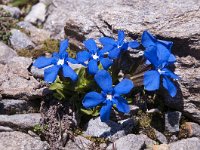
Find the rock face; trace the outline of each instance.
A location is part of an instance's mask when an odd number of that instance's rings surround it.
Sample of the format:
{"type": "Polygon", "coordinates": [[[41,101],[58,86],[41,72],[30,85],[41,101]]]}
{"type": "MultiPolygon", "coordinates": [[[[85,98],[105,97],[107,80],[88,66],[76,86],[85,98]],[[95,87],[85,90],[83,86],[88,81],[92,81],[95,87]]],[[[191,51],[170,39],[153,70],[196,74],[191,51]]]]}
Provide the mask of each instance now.
{"type": "Polygon", "coordinates": [[[16,29],[12,29],[11,31],[12,35],[10,38],[10,41],[13,48],[17,51],[21,50],[22,49],[31,49],[35,47],[35,45],[31,40],[26,34],[21,32],[21,31],[16,29]]]}
{"type": "Polygon", "coordinates": [[[150,139],[145,135],[138,135],[130,134],[128,135],[123,137],[117,140],[112,144],[109,145],[106,150],[113,150],[113,148],[117,150],[140,150],[145,148],[146,147],[152,147],[154,143],[154,141],[150,139]]]}
{"type": "Polygon", "coordinates": [[[13,50],[7,46],[7,45],[0,41],[0,52],[1,50],[0,55],[0,64],[4,64],[8,62],[12,57],[17,56],[17,53],[13,50]]]}
{"type": "Polygon", "coordinates": [[[165,115],[165,130],[171,132],[178,132],[179,130],[179,124],[181,117],[181,112],[176,111],[174,112],[167,112],[165,115]]]}
{"type": "Polygon", "coordinates": [[[10,13],[12,17],[17,18],[19,18],[21,14],[21,12],[19,8],[17,7],[13,7],[4,5],[0,5],[0,7],[1,7],[6,11],[10,13]]]}
{"type": "Polygon", "coordinates": [[[23,29],[27,32],[29,32],[29,36],[34,43],[39,44],[44,41],[48,39],[50,39],[50,32],[46,31],[47,30],[37,28],[30,23],[28,22],[23,21],[16,24],[18,25],[18,26],[23,29]]]}
{"type": "Polygon", "coordinates": [[[200,80],[199,72],[200,68],[200,34],[199,30],[200,18],[200,8],[199,10],[200,0],[176,0],[172,1],[158,0],[151,0],[147,1],[143,0],[137,1],[130,1],[119,0],[113,4],[113,0],[91,1],[80,0],[78,1],[62,0],[53,0],[53,2],[49,7],[48,12],[48,18],[44,24],[44,28],[52,32],[52,34],[58,38],[63,38],[65,33],[72,44],[76,45],[76,48],[81,48],[81,42],[87,38],[97,38],[101,36],[111,36],[119,29],[125,30],[128,36],[134,39],[141,35],[143,31],[147,29],[161,39],[170,40],[174,42],[173,52],[179,56],[176,73],[181,76],[180,87],[182,93],[173,99],[166,96],[166,104],[170,107],[177,109],[181,111],[190,118],[200,123],[200,104],[199,106],[200,98],[199,92],[200,90],[199,84],[200,80]],[[65,32],[63,29],[65,26],[65,32]]]}
{"type": "Polygon", "coordinates": [[[43,23],[45,21],[46,13],[46,5],[43,3],[39,3],[35,5],[34,5],[29,13],[25,18],[25,21],[32,22],[30,23],[36,24],[38,23],[39,24],[43,23]]]}
{"type": "Polygon", "coordinates": [[[130,132],[131,132],[131,129],[133,129],[135,125],[134,126],[134,121],[125,121],[125,122],[121,124],[114,122],[110,120],[106,122],[101,122],[100,117],[98,117],[94,119],[91,119],[85,127],[86,131],[85,129],[84,135],[86,136],[90,136],[99,137],[108,138],[112,141],[113,141],[123,136],[124,136],[130,132]]]}
{"type": "Polygon", "coordinates": [[[0,125],[5,126],[7,126],[18,129],[30,129],[34,127],[34,126],[39,124],[40,123],[41,115],[36,113],[32,113],[34,114],[24,114],[8,115],[0,115],[0,125]]]}
{"type": "Polygon", "coordinates": [[[0,94],[2,95],[3,99],[7,98],[22,99],[22,100],[27,99],[32,99],[43,96],[45,92],[44,90],[45,88],[33,77],[29,75],[28,67],[31,65],[32,61],[30,58],[18,57],[13,57],[13,58],[9,60],[9,63],[4,65],[2,64],[0,64],[0,71],[1,69],[0,76],[0,94]]]}
{"type": "Polygon", "coordinates": [[[47,143],[34,138],[26,134],[20,132],[14,131],[16,132],[1,132],[0,135],[0,149],[3,150],[29,150],[46,150],[50,149],[48,144],[47,143]]]}

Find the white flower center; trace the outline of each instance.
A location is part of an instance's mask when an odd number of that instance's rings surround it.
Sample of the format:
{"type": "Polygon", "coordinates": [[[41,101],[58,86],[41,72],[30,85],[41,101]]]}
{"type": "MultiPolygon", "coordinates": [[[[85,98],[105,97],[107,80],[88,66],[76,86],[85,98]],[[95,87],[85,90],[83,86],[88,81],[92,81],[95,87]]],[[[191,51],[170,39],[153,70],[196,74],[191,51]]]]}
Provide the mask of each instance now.
{"type": "Polygon", "coordinates": [[[93,56],[92,54],[93,59],[97,60],[99,57],[96,52],[93,56]]]}
{"type": "Polygon", "coordinates": [[[165,71],[163,71],[160,69],[158,69],[158,72],[161,74],[165,73],[165,71]]]}
{"type": "Polygon", "coordinates": [[[57,63],[57,65],[63,65],[64,63],[64,59],[59,59],[57,63]]]}
{"type": "Polygon", "coordinates": [[[113,98],[113,96],[109,94],[106,95],[106,100],[112,100],[113,98]]]}

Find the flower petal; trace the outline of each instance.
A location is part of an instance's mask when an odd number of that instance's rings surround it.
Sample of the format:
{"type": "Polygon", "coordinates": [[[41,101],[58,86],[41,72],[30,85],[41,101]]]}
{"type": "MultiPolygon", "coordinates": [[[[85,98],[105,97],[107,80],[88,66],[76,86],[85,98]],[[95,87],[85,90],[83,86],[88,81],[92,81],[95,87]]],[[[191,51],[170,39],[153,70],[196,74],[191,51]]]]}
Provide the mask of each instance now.
{"type": "Polygon", "coordinates": [[[121,52],[119,48],[116,47],[116,48],[110,51],[108,56],[112,59],[115,59],[119,57],[120,53],[121,52]]]}
{"type": "Polygon", "coordinates": [[[148,31],[144,31],[142,35],[142,40],[141,41],[143,46],[146,48],[150,46],[155,46],[156,40],[157,42],[156,38],[151,35],[148,31]]]}
{"type": "Polygon", "coordinates": [[[66,39],[60,42],[59,54],[62,54],[64,51],[65,53],[68,47],[68,39],[66,39]]]}
{"type": "Polygon", "coordinates": [[[101,56],[110,51],[114,49],[114,46],[112,45],[107,45],[103,46],[103,48],[99,51],[98,55],[102,55],[101,56]]]}
{"type": "Polygon", "coordinates": [[[53,58],[40,57],[38,58],[37,58],[33,64],[33,66],[34,66],[40,69],[50,65],[54,63],[55,59],[52,57],[53,58]]]}
{"type": "Polygon", "coordinates": [[[160,63],[165,62],[167,62],[171,54],[169,49],[163,44],[159,43],[157,43],[157,56],[160,63]]]}
{"type": "Polygon", "coordinates": [[[76,81],[78,78],[78,76],[72,68],[65,64],[63,66],[63,75],[64,77],[68,77],[71,78],[72,81],[76,81]]]}
{"type": "Polygon", "coordinates": [[[156,67],[158,67],[159,64],[158,63],[157,51],[155,46],[150,46],[147,48],[146,49],[144,52],[144,55],[147,60],[151,62],[150,63],[154,65],[156,67]]]}
{"type": "Polygon", "coordinates": [[[83,42],[86,48],[93,54],[95,54],[97,52],[98,48],[94,40],[93,39],[89,39],[83,42]]]}
{"type": "Polygon", "coordinates": [[[110,59],[108,58],[103,58],[101,59],[100,60],[100,61],[104,69],[107,70],[113,63],[114,62],[110,59]]]}
{"type": "Polygon", "coordinates": [[[129,41],[128,46],[132,48],[136,48],[140,46],[140,44],[135,40],[130,42],[129,41]]]}
{"type": "Polygon", "coordinates": [[[94,78],[97,83],[105,93],[113,91],[112,90],[112,79],[110,75],[107,71],[103,70],[101,70],[97,72],[94,78]]]}
{"type": "Polygon", "coordinates": [[[145,89],[149,91],[153,91],[159,89],[160,81],[160,73],[159,75],[158,71],[152,70],[150,71],[148,71],[144,73],[144,85],[145,89]]]}
{"type": "Polygon", "coordinates": [[[59,71],[60,67],[61,66],[56,65],[51,67],[50,67],[44,70],[44,80],[49,83],[53,83],[55,81],[59,71]]]}
{"type": "Polygon", "coordinates": [[[89,59],[90,57],[90,53],[86,51],[80,51],[82,52],[78,52],[76,56],[77,61],[81,63],[83,63],[89,59]]]}
{"type": "Polygon", "coordinates": [[[172,64],[177,61],[176,60],[176,59],[174,55],[172,54],[171,53],[168,59],[168,61],[171,65],[172,64]]]}
{"type": "Polygon", "coordinates": [[[166,46],[166,47],[171,53],[171,49],[173,45],[173,42],[169,41],[159,40],[157,40],[158,42],[166,46]]]}
{"type": "Polygon", "coordinates": [[[115,94],[119,95],[124,94],[128,94],[134,86],[133,82],[131,80],[127,79],[124,79],[114,87],[115,94]]]}
{"type": "Polygon", "coordinates": [[[130,112],[130,108],[128,104],[127,100],[122,97],[118,97],[116,101],[116,106],[119,111],[125,113],[129,113],[130,112]]]}
{"type": "Polygon", "coordinates": [[[174,84],[166,77],[164,77],[163,80],[163,84],[164,88],[168,91],[171,96],[174,97],[176,95],[177,91],[177,90],[174,84]]]}
{"type": "Polygon", "coordinates": [[[109,45],[115,45],[116,43],[114,39],[107,37],[103,37],[99,39],[100,43],[104,46],[109,45]]]}
{"type": "Polygon", "coordinates": [[[177,80],[181,78],[177,75],[173,73],[173,72],[166,68],[165,68],[161,70],[165,72],[162,74],[173,79],[176,79],[177,80]]]}
{"type": "Polygon", "coordinates": [[[89,61],[88,66],[88,72],[93,75],[94,74],[96,74],[98,70],[98,68],[97,61],[93,59],[89,61]]]}
{"type": "Polygon", "coordinates": [[[86,94],[82,102],[82,103],[85,108],[92,108],[98,105],[104,101],[105,100],[102,95],[96,92],[90,92],[86,94]]]}
{"type": "Polygon", "coordinates": [[[76,59],[68,57],[67,59],[68,61],[69,62],[73,64],[78,64],[78,61],[76,59]]]}
{"type": "Polygon", "coordinates": [[[124,31],[119,30],[118,33],[118,39],[119,45],[122,45],[124,41],[125,37],[125,35],[124,31]]]}
{"type": "Polygon", "coordinates": [[[105,105],[103,105],[100,111],[100,117],[102,122],[105,122],[109,120],[110,118],[110,114],[112,106],[113,105],[111,101],[107,100],[109,101],[106,101],[105,105]]]}

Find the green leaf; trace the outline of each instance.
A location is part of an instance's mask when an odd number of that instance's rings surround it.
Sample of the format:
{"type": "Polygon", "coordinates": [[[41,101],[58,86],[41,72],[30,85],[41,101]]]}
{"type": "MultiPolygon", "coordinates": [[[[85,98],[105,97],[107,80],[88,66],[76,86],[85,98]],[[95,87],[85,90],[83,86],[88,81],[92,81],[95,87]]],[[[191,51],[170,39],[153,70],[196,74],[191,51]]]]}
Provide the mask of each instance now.
{"type": "Polygon", "coordinates": [[[64,87],[65,86],[61,83],[55,83],[57,82],[53,83],[52,83],[49,88],[51,90],[63,89],[64,87]]]}
{"type": "Polygon", "coordinates": [[[82,107],[81,112],[82,112],[88,115],[90,115],[94,117],[98,116],[99,114],[99,108],[98,110],[99,107],[92,109],[83,109],[82,107]]]}

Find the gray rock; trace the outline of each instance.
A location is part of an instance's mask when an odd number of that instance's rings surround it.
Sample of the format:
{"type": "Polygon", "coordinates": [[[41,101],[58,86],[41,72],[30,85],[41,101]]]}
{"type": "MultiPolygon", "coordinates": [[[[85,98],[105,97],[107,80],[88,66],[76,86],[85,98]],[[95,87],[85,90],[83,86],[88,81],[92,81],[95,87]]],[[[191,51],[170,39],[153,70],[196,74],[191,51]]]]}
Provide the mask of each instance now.
{"type": "Polygon", "coordinates": [[[82,136],[79,136],[75,137],[73,141],[69,140],[65,146],[66,150],[70,150],[68,149],[74,150],[78,150],[82,149],[85,150],[90,149],[91,145],[92,147],[93,142],[91,142],[91,141],[87,139],[82,136]]]}
{"type": "Polygon", "coordinates": [[[190,138],[181,140],[173,143],[169,144],[169,149],[172,150],[199,150],[200,148],[200,139],[195,137],[194,138],[190,138]]]}
{"type": "Polygon", "coordinates": [[[167,144],[168,142],[166,137],[165,136],[165,135],[158,131],[154,129],[156,137],[159,142],[163,144],[167,144]]]}
{"type": "Polygon", "coordinates": [[[143,134],[139,135],[130,134],[125,136],[117,140],[113,143],[108,146],[106,150],[113,150],[113,148],[117,150],[139,150],[144,149],[144,147],[150,148],[151,150],[151,148],[155,142],[147,137],[146,135],[141,135],[143,134]]]}
{"type": "Polygon", "coordinates": [[[46,15],[46,5],[43,3],[38,3],[34,5],[29,13],[25,18],[24,20],[30,22],[34,24],[41,24],[45,21],[46,15]]]}
{"type": "Polygon", "coordinates": [[[179,125],[181,117],[181,112],[175,111],[173,112],[167,112],[165,115],[165,130],[166,130],[173,133],[174,132],[178,132],[179,130],[179,125]]]}
{"type": "Polygon", "coordinates": [[[196,122],[200,123],[200,92],[199,94],[200,87],[200,83],[199,85],[200,79],[200,61],[191,56],[186,56],[188,57],[177,57],[177,61],[175,73],[179,75],[181,78],[180,82],[179,80],[178,92],[175,98],[170,97],[168,94],[165,94],[165,102],[167,106],[177,110],[182,111],[184,115],[193,120],[196,122]]]}
{"type": "Polygon", "coordinates": [[[101,122],[100,117],[99,117],[92,119],[86,124],[84,134],[85,136],[89,136],[100,137],[107,138],[113,141],[121,137],[126,135],[124,129],[123,131],[123,126],[110,120],[106,122],[101,122]]]}
{"type": "Polygon", "coordinates": [[[13,131],[13,129],[9,127],[1,126],[0,127],[0,132],[9,132],[13,131]]]}
{"type": "Polygon", "coordinates": [[[30,114],[23,114],[7,115],[0,115],[0,125],[3,126],[8,126],[13,128],[24,129],[30,129],[34,127],[34,126],[39,124],[40,123],[41,115],[38,113],[34,113],[30,114]]]}
{"type": "Polygon", "coordinates": [[[16,132],[1,132],[0,135],[0,149],[3,150],[35,150],[46,150],[50,149],[49,145],[45,142],[34,138],[30,136],[30,135],[15,131],[16,132]]]}
{"type": "Polygon", "coordinates": [[[9,114],[7,115],[16,114],[22,113],[37,112],[39,110],[38,106],[35,105],[38,104],[34,101],[19,100],[11,99],[2,99],[4,100],[0,101],[0,114],[9,114]]]}
{"type": "Polygon", "coordinates": [[[53,0],[40,0],[40,3],[43,3],[47,6],[51,4],[53,0]]]}
{"type": "Polygon", "coordinates": [[[23,29],[30,34],[29,35],[29,36],[32,41],[37,44],[40,44],[44,41],[48,39],[50,39],[50,32],[43,29],[40,29],[34,26],[30,23],[28,22],[22,21],[16,24],[18,25],[18,26],[23,29]]]}
{"type": "Polygon", "coordinates": [[[12,47],[17,51],[21,50],[22,49],[31,49],[35,47],[35,45],[31,40],[26,34],[21,32],[21,31],[16,29],[12,29],[11,32],[12,34],[9,40],[10,40],[12,47]]]}
{"type": "Polygon", "coordinates": [[[30,74],[28,70],[29,66],[31,65],[32,61],[30,58],[18,57],[12,57],[14,58],[10,59],[8,64],[4,65],[0,64],[0,71],[1,69],[0,76],[0,94],[1,94],[3,98],[8,98],[6,97],[17,99],[23,99],[21,100],[27,99],[31,99],[40,98],[45,95],[48,90],[39,82],[33,77],[28,74],[30,74]]]}
{"type": "Polygon", "coordinates": [[[39,69],[34,66],[32,66],[30,72],[31,70],[32,75],[36,78],[44,78],[44,72],[45,68],[39,69]]]}
{"type": "Polygon", "coordinates": [[[6,11],[10,13],[12,17],[17,18],[19,18],[21,14],[21,12],[19,8],[17,7],[13,7],[5,5],[0,5],[0,7],[1,7],[6,11]]]}
{"type": "Polygon", "coordinates": [[[8,62],[12,57],[17,56],[17,53],[12,49],[2,42],[0,40],[0,52],[1,50],[0,57],[0,64],[3,64],[8,62]]]}

